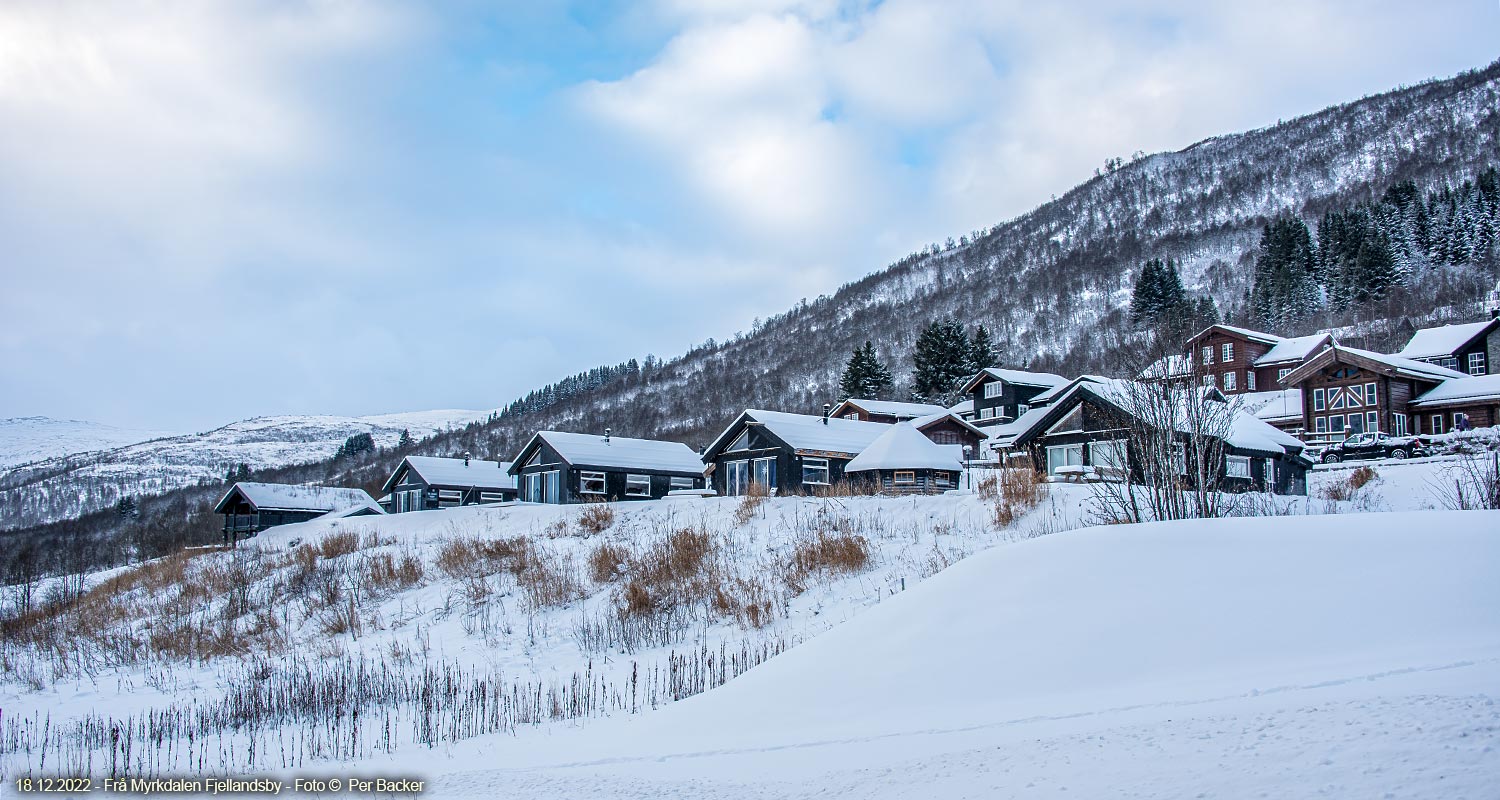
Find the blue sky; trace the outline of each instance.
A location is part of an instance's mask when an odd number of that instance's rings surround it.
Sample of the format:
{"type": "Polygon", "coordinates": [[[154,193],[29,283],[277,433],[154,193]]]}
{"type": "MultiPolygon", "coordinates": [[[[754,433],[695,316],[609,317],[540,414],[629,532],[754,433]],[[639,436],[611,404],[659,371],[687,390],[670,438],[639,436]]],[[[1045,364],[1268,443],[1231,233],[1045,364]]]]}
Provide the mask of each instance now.
{"type": "Polygon", "coordinates": [[[461,2],[14,0],[0,6],[0,329],[0,417],[39,414],[183,431],[254,415],[496,407],[537,385],[599,363],[678,352],[709,337],[721,338],[922,247],[1019,214],[1086,179],[1107,157],[1180,148],[1204,137],[1267,124],[1369,93],[1486,64],[1495,57],[1500,10],[1493,2],[1386,3],[1278,2],[1256,4],[777,0],[666,0],[638,3],[461,2]]]}

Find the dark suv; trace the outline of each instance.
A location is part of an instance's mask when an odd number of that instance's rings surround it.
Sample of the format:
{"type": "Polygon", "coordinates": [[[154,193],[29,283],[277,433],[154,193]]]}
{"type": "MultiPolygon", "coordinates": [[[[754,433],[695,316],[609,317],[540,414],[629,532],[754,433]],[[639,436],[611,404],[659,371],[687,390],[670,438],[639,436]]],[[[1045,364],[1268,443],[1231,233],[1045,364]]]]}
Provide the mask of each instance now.
{"type": "Polygon", "coordinates": [[[1351,435],[1341,442],[1329,446],[1322,451],[1321,460],[1325,463],[1336,463],[1344,460],[1392,458],[1399,459],[1425,454],[1422,444],[1416,437],[1397,437],[1381,432],[1371,432],[1351,435]]]}

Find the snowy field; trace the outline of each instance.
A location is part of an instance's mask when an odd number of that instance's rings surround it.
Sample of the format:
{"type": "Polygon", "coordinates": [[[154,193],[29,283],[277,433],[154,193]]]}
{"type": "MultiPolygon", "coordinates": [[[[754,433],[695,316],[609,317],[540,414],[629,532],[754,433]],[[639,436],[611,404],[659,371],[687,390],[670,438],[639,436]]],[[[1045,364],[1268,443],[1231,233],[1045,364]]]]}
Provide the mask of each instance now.
{"type": "MultiPolygon", "coordinates": [[[[314,724],[299,711],[190,749],[133,748],[134,769],[163,773],[422,775],[437,796],[720,797],[852,796],[1207,796],[1486,797],[1498,770],[1497,515],[1438,511],[1453,458],[1371,463],[1377,477],[1340,501],[1324,497],[1360,464],[1317,468],[1310,497],[1250,504],[1279,517],[1095,528],[1089,487],[1053,484],[1009,525],[996,526],[996,501],[970,492],[927,498],[773,498],[748,511],[734,498],[620,504],[601,530],[589,530],[586,509],[514,504],[274,528],[235,553],[205,553],[186,562],[182,582],[200,587],[239,568],[249,587],[224,597],[142,583],[50,655],[6,641],[0,703],[6,775],[68,771],[63,749],[42,769],[34,734],[84,720],[135,719],[148,712],[194,714],[294,674],[344,680],[340,665],[381,664],[405,681],[452,669],[467,681],[541,699],[498,707],[489,723],[451,708],[436,716],[453,733],[418,737],[412,707],[363,698],[364,718],[316,721],[330,731],[359,731],[355,743],[287,737],[314,724]],[[527,567],[454,563],[454,543],[523,541],[527,567]],[[685,529],[701,535],[701,564],[666,578],[639,573],[650,560],[683,558],[665,545],[685,529]],[[673,613],[628,617],[634,583],[646,585],[673,613]],[[371,568],[421,564],[420,577],[371,589],[371,568]],[[828,544],[859,539],[865,560],[842,563],[828,544]],[[595,568],[601,551],[619,566],[595,568]]],[[[95,747],[75,767],[108,775],[112,752],[95,747]]],[[[96,588],[121,572],[91,577],[96,588]]]]}

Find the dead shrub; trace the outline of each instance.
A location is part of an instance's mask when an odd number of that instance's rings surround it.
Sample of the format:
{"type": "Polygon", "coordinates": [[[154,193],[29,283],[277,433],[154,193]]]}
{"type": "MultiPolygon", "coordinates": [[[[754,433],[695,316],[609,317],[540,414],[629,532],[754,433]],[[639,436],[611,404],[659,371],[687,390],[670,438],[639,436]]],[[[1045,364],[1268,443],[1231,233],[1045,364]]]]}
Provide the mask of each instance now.
{"type": "Polygon", "coordinates": [[[980,499],[987,501],[995,500],[999,494],[999,478],[995,476],[990,476],[982,479],[976,484],[977,493],[980,499]]]}
{"type": "Polygon", "coordinates": [[[588,559],[589,577],[596,583],[601,584],[611,582],[617,578],[622,568],[631,557],[629,550],[621,546],[602,541],[591,552],[588,559]]]}
{"type": "Polygon", "coordinates": [[[365,559],[361,566],[364,585],[371,591],[390,591],[408,588],[421,582],[425,572],[422,562],[411,553],[403,553],[399,559],[391,553],[380,553],[365,559]]]}
{"type": "Polygon", "coordinates": [[[995,480],[996,489],[993,501],[992,517],[994,525],[999,528],[1008,527],[1040,502],[1046,491],[1046,485],[1041,474],[1031,469],[1005,469],[995,478],[985,480],[995,480]]]}
{"type": "Polygon", "coordinates": [[[579,515],[577,522],[579,529],[586,535],[597,535],[608,529],[615,521],[616,515],[614,509],[605,503],[593,503],[587,505],[579,515]]]}
{"type": "Polygon", "coordinates": [[[532,547],[528,551],[521,568],[516,574],[516,580],[533,608],[557,607],[564,606],[585,596],[571,554],[559,554],[542,547],[532,547]]]}
{"type": "Polygon", "coordinates": [[[623,589],[621,607],[624,612],[639,615],[657,613],[709,599],[713,588],[712,564],[716,549],[711,535],[705,531],[692,528],[683,528],[675,531],[629,559],[625,570],[630,579],[623,589]]]}
{"type": "Polygon", "coordinates": [[[752,481],[747,487],[736,509],[735,516],[737,523],[741,525],[747,524],[757,513],[769,496],[769,489],[758,482],[752,481]]]}
{"type": "Polygon", "coordinates": [[[330,534],[321,540],[317,546],[317,552],[323,559],[332,559],[355,552],[359,549],[360,543],[359,535],[355,532],[341,529],[330,534]]]}
{"type": "Polygon", "coordinates": [[[516,574],[524,570],[531,546],[529,541],[523,537],[503,539],[481,539],[465,537],[454,537],[443,542],[434,563],[437,568],[450,577],[462,579],[481,577],[507,571],[516,574]]]}
{"type": "Polygon", "coordinates": [[[1356,468],[1341,480],[1331,482],[1320,489],[1320,494],[1324,499],[1332,501],[1348,501],[1354,498],[1360,489],[1378,480],[1380,475],[1369,465],[1363,465],[1356,468]]]}
{"type": "Polygon", "coordinates": [[[810,537],[805,537],[797,541],[786,565],[785,579],[789,587],[798,592],[806,586],[808,577],[816,574],[835,575],[859,572],[868,566],[870,559],[870,544],[864,537],[845,530],[820,530],[810,537]]]}

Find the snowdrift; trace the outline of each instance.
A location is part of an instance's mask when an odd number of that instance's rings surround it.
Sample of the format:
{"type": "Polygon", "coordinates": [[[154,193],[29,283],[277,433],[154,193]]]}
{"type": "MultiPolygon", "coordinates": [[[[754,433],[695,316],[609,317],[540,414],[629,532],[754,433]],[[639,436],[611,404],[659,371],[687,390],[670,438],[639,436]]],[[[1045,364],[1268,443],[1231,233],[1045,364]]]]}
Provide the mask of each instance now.
{"type": "MultiPolygon", "coordinates": [[[[645,780],[639,791],[653,793],[678,780],[748,781],[722,793],[730,796],[764,781],[794,780],[797,795],[819,786],[887,786],[867,772],[906,758],[926,759],[1014,738],[1031,739],[1086,725],[1156,724],[1172,730],[1197,713],[1244,715],[1246,702],[1271,711],[1360,694],[1366,698],[1413,692],[1468,696],[1478,691],[1493,722],[1500,671],[1500,512],[1413,512],[1316,517],[1254,518],[1089,528],[984,552],[715,690],[650,715],[456,752],[447,772],[501,764],[525,769],[451,775],[446,785],[456,794],[505,781],[534,790],[610,785],[629,795],[618,779],[645,780]],[[861,779],[829,776],[840,770],[860,769],[861,779]]],[[[1500,779],[1496,727],[1464,740],[1489,776],[1500,779]]],[[[1411,708],[1449,723],[1452,702],[1427,699],[1411,708]]],[[[1361,724],[1361,711],[1327,715],[1328,726],[1361,724]]],[[[1153,781],[1177,767],[1153,750],[1153,781]]],[[[1338,731],[1312,726],[1303,752],[1338,731]]],[[[1307,777],[1291,774],[1279,787],[1299,787],[1307,777]]],[[[1403,741],[1418,746],[1420,731],[1403,741]]]]}

